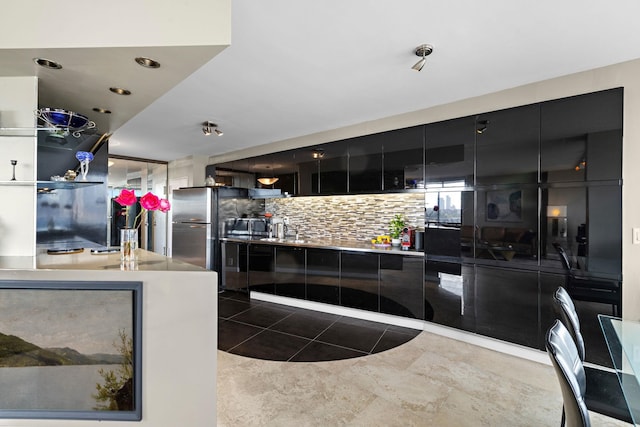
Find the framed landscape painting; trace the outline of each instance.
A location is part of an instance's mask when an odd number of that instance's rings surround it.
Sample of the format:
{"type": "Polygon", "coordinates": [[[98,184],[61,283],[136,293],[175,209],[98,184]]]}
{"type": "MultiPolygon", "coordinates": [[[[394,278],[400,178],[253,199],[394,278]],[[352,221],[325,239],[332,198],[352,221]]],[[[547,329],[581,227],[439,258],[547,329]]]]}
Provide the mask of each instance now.
{"type": "Polygon", "coordinates": [[[51,281],[0,281],[0,391],[0,418],[43,418],[111,420],[141,420],[141,334],[142,284],[138,282],[73,282],[51,281]]]}

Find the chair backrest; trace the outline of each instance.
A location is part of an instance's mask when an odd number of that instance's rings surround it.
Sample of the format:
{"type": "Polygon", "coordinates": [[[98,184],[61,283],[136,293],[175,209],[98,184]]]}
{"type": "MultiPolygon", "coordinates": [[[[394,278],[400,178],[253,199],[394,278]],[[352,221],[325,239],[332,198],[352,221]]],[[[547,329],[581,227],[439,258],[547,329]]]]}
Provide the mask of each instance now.
{"type": "Polygon", "coordinates": [[[560,260],[561,260],[563,266],[567,272],[570,272],[572,268],[570,260],[566,252],[562,246],[558,243],[553,243],[553,246],[556,250],[560,256],[560,260]]]}
{"type": "Polygon", "coordinates": [[[564,287],[559,286],[553,295],[553,299],[557,313],[572,337],[577,348],[580,359],[583,361],[585,360],[585,346],[583,337],[581,333],[579,319],[572,299],[564,287]]]}
{"type": "Polygon", "coordinates": [[[567,427],[591,427],[588,410],[584,399],[586,387],[586,379],[583,364],[579,357],[577,349],[568,330],[560,320],[556,320],[546,335],[546,348],[559,381],[562,393],[565,418],[567,427]]]}

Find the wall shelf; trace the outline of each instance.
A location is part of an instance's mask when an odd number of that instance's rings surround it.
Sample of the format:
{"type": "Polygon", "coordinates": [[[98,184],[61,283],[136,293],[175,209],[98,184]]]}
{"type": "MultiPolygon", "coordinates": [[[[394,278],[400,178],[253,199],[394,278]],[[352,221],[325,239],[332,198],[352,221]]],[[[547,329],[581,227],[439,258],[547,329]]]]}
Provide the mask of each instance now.
{"type": "Polygon", "coordinates": [[[91,181],[37,181],[37,187],[39,190],[44,189],[72,189],[85,186],[90,186],[103,184],[103,182],[91,181]]]}

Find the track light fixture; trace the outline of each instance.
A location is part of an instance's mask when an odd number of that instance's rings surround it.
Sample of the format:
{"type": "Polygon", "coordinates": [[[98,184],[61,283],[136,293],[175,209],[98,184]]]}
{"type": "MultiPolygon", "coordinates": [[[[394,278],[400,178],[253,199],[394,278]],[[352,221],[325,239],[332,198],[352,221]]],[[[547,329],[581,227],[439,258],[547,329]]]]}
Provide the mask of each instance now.
{"type": "Polygon", "coordinates": [[[430,55],[433,51],[433,46],[426,44],[422,44],[415,49],[415,55],[416,55],[422,58],[414,65],[413,65],[412,69],[417,71],[421,71],[426,63],[426,56],[430,55]]]}
{"type": "Polygon", "coordinates": [[[223,135],[222,131],[218,129],[218,125],[209,121],[203,122],[203,126],[202,130],[204,134],[208,136],[214,133],[218,136],[222,136],[223,135]]]}

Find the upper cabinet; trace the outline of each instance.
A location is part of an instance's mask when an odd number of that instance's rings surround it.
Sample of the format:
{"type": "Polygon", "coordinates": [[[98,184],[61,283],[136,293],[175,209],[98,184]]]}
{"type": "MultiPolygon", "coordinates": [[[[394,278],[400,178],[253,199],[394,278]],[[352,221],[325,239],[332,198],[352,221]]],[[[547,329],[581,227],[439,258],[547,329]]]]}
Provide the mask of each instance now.
{"type": "Polygon", "coordinates": [[[541,104],[541,124],[540,128],[541,140],[541,181],[550,183],[613,180],[619,179],[622,174],[622,129],[623,107],[623,88],[618,88],[545,102],[541,104]]]}
{"type": "MultiPolygon", "coordinates": [[[[385,136],[390,139],[389,132],[380,134],[368,135],[348,140],[349,162],[348,160],[349,180],[349,193],[381,192],[383,189],[383,151],[385,136]]],[[[400,178],[398,184],[400,186],[403,180],[400,178]]]]}
{"type": "Polygon", "coordinates": [[[476,185],[482,185],[538,183],[538,161],[540,118],[540,108],[538,104],[524,106],[477,115],[476,128],[476,185]]]}
{"type": "Polygon", "coordinates": [[[424,150],[425,126],[421,125],[387,132],[380,134],[382,140],[383,150],[383,190],[388,191],[392,191],[404,189],[424,188],[424,150]]]}
{"type": "Polygon", "coordinates": [[[425,180],[426,186],[432,188],[452,186],[472,186],[474,182],[474,154],[476,127],[476,116],[469,116],[430,124],[425,126],[426,145],[425,160],[425,180]]]}

